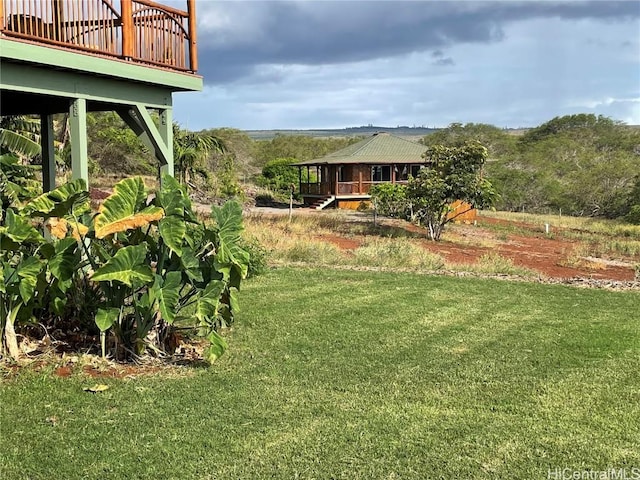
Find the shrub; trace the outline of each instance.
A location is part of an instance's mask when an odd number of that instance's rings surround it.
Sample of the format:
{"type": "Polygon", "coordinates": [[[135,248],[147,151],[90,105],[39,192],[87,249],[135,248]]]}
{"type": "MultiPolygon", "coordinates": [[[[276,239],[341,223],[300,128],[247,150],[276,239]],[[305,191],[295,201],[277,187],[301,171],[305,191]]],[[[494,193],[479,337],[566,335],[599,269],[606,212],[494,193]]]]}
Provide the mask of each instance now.
{"type": "Polygon", "coordinates": [[[298,169],[290,165],[296,161],[294,158],[277,158],[266,163],[262,170],[262,174],[259,180],[260,185],[277,191],[286,191],[290,190],[291,185],[297,185],[298,181],[298,169]]]}
{"type": "Polygon", "coordinates": [[[31,200],[25,208],[11,207],[0,225],[2,248],[0,255],[0,322],[6,349],[13,358],[18,354],[13,323],[35,318],[62,317],[69,298],[83,299],[74,289],[92,292],[91,314],[101,334],[102,353],[106,353],[106,336],[109,332],[116,340],[115,356],[141,355],[149,346],[154,352],[170,353],[175,346],[174,323],[186,318],[198,334],[208,339],[211,345],[205,351],[206,360],[213,361],[224,352],[226,345],[216,330],[232,323],[237,306],[237,290],[248,272],[249,254],[241,247],[242,213],[241,206],[233,201],[212,209],[214,226],[208,227],[197,220],[186,191],[174,178],[165,175],[159,194],[149,204],[142,178],[127,178],[117,184],[112,195],[105,200],[96,216],[91,216],[85,181],[77,180],[31,200]],[[52,239],[47,241],[34,227],[34,219],[46,220],[52,239]]]}
{"type": "Polygon", "coordinates": [[[370,188],[371,201],[377,213],[394,218],[407,218],[409,209],[409,203],[407,199],[407,186],[400,184],[380,184],[374,185],[370,188]]]}
{"type": "Polygon", "coordinates": [[[624,218],[626,222],[636,225],[640,225],[640,205],[633,205],[630,210],[629,212],[624,218]]]}
{"type": "Polygon", "coordinates": [[[254,237],[249,239],[243,239],[241,242],[241,248],[249,254],[249,260],[247,274],[247,278],[255,277],[265,272],[268,266],[268,262],[267,262],[269,253],[265,247],[263,247],[257,239],[254,237]]]}

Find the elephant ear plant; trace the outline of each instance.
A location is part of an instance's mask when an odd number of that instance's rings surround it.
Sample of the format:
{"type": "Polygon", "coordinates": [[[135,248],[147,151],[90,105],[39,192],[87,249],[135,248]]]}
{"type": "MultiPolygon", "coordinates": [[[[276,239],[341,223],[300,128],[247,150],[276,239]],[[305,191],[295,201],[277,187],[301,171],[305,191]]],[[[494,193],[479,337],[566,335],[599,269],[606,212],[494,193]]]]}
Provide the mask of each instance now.
{"type": "MultiPolygon", "coordinates": [[[[230,325],[238,308],[237,295],[241,281],[247,274],[249,255],[241,248],[242,214],[240,205],[230,201],[221,208],[213,208],[213,225],[209,226],[198,221],[184,187],[170,176],[164,176],[160,190],[152,201],[147,201],[147,193],[141,178],[128,178],[119,182],[93,218],[88,214],[88,197],[73,194],[76,190],[83,191],[84,185],[73,182],[37,198],[24,208],[22,214],[47,219],[53,239],[47,250],[50,259],[58,256],[56,298],[67,291],[66,299],[73,298],[65,288],[93,290],[97,300],[93,310],[96,325],[101,334],[101,348],[104,356],[107,351],[107,336],[113,337],[112,351],[116,358],[138,356],[149,350],[158,354],[172,354],[176,344],[176,328],[190,329],[211,343],[205,351],[206,360],[212,362],[224,352],[227,345],[218,332],[219,328],[230,325]],[[73,278],[69,279],[67,262],[75,258],[73,278]]],[[[58,300],[58,312],[63,311],[63,300],[58,300]]],[[[51,259],[42,268],[51,271],[51,259]]]]}
{"type": "Polygon", "coordinates": [[[16,196],[5,195],[5,189],[0,190],[3,208],[0,212],[0,336],[2,340],[2,352],[15,359],[20,354],[14,327],[16,323],[36,323],[36,318],[43,319],[63,313],[67,292],[72,285],[77,266],[80,260],[77,241],[71,237],[58,241],[47,241],[34,226],[31,217],[48,217],[52,213],[69,216],[79,215],[88,198],[88,194],[81,180],[61,187],[53,192],[36,198],[25,207],[21,207],[16,200],[16,196]]]}

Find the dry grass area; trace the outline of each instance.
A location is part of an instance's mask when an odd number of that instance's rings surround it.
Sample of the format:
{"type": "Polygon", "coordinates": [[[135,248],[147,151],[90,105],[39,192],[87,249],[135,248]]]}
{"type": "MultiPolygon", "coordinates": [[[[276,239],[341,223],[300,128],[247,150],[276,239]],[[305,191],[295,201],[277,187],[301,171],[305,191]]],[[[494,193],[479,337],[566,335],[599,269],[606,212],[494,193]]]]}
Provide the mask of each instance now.
{"type": "Polygon", "coordinates": [[[281,265],[296,263],[315,265],[393,268],[414,271],[448,271],[498,275],[514,275],[528,277],[570,278],[579,277],[605,280],[632,281],[636,275],[636,265],[640,263],[640,227],[609,222],[562,217],[562,222],[551,223],[551,218],[522,214],[482,213],[476,225],[453,224],[447,227],[441,242],[432,242],[424,229],[400,220],[380,219],[375,226],[370,215],[346,211],[331,211],[317,212],[304,209],[294,212],[293,216],[262,213],[255,209],[245,217],[248,237],[256,239],[269,251],[269,262],[281,265]],[[545,233],[545,223],[550,223],[549,233],[545,233]]]}

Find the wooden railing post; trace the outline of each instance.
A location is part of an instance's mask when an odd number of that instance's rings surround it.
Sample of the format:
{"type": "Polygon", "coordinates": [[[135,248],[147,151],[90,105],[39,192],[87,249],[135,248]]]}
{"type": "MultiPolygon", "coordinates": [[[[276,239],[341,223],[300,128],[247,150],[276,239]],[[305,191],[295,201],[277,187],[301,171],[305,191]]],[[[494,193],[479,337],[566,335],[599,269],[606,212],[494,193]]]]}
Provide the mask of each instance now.
{"type": "Polygon", "coordinates": [[[0,0],[0,31],[4,30],[5,27],[4,22],[4,0],[0,0]]]}
{"type": "Polygon", "coordinates": [[[196,25],[197,27],[196,13],[195,0],[188,0],[187,6],[188,16],[189,51],[189,63],[191,71],[196,72],[198,68],[197,49],[197,40],[196,25]]]}
{"type": "Polygon", "coordinates": [[[52,0],[53,30],[53,37],[55,40],[65,42],[66,40],[66,30],[63,26],[64,22],[64,12],[63,5],[61,0],[52,0]]]}
{"type": "Polygon", "coordinates": [[[130,58],[134,57],[134,29],[132,13],[133,13],[132,4],[132,0],[121,0],[121,10],[122,32],[122,55],[126,58],[130,58]]]}

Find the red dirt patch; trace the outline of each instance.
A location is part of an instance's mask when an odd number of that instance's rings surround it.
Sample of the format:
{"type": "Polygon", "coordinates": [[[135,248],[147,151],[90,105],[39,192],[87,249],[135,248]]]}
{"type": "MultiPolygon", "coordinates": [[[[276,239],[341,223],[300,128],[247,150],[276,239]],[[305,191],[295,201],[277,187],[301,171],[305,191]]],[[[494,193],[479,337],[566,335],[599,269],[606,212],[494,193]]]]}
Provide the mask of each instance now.
{"type": "Polygon", "coordinates": [[[336,235],[331,235],[326,234],[314,237],[321,241],[329,242],[335,245],[342,250],[354,250],[362,245],[362,241],[351,238],[347,238],[336,235]]]}
{"type": "Polygon", "coordinates": [[[70,377],[72,373],[72,369],[68,366],[62,366],[55,369],[54,374],[59,377],[64,378],[70,377]]]}
{"type": "MultiPolygon", "coordinates": [[[[432,242],[428,237],[424,229],[401,220],[383,219],[380,224],[387,227],[400,228],[411,233],[425,249],[443,256],[447,262],[455,264],[474,264],[484,255],[495,253],[512,261],[515,265],[533,270],[548,278],[564,279],[582,277],[601,280],[632,281],[635,275],[633,264],[640,261],[636,258],[625,258],[623,262],[609,262],[605,259],[592,261],[577,258],[573,252],[580,243],[562,238],[560,229],[554,229],[555,238],[547,238],[542,232],[536,233],[533,225],[496,219],[481,218],[479,226],[465,225],[452,225],[448,230],[455,241],[432,242]],[[482,228],[482,224],[506,224],[519,227],[531,231],[533,235],[499,234],[482,228]],[[619,265],[627,262],[628,266],[619,265]]],[[[339,235],[323,235],[314,237],[331,243],[346,251],[354,250],[362,244],[364,237],[347,238],[339,235]]]]}

